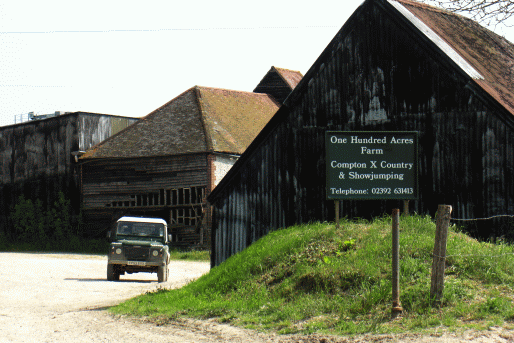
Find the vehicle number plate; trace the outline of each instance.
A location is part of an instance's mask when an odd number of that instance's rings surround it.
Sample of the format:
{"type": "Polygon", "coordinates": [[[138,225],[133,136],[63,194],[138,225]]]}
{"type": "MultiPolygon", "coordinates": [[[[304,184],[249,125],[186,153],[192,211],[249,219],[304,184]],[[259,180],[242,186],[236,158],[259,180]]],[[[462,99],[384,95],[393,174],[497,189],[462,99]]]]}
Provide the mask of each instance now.
{"type": "Polygon", "coordinates": [[[128,263],[126,264],[130,265],[141,266],[145,266],[146,264],[146,262],[134,261],[128,261],[128,263]]]}

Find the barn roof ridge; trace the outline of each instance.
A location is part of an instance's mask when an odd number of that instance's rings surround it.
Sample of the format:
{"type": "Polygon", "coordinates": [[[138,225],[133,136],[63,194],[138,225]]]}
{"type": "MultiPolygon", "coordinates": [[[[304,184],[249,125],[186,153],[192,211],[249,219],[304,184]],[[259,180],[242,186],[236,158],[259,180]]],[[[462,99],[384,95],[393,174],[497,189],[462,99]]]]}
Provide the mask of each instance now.
{"type": "Polygon", "coordinates": [[[247,147],[278,109],[279,105],[272,96],[265,94],[196,85],[188,89],[140,119],[139,121],[91,148],[80,159],[125,157],[130,158],[145,156],[156,156],[203,152],[216,152],[236,154],[242,154],[247,147]],[[184,102],[189,109],[181,108],[178,102],[184,102]]]}
{"type": "Polygon", "coordinates": [[[206,115],[204,106],[202,101],[201,100],[201,88],[203,88],[199,86],[195,86],[196,97],[196,101],[199,107],[200,119],[205,137],[206,137],[206,150],[210,152],[214,152],[214,148],[208,127],[207,126],[208,124],[205,119],[205,115],[206,115]]]}
{"type": "MultiPolygon", "coordinates": [[[[425,3],[417,1],[411,0],[390,0],[396,2],[403,3],[421,8],[423,9],[441,13],[447,13],[448,11],[444,9],[429,5],[425,3]]],[[[460,14],[454,13],[451,14],[455,15],[459,15],[460,14]]]]}

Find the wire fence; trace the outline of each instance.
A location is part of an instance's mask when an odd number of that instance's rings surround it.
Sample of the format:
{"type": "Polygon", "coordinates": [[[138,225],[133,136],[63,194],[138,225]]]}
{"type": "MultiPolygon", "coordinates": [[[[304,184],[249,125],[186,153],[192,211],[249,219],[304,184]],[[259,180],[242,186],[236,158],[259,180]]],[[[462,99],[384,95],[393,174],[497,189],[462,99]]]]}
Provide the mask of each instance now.
{"type": "Polygon", "coordinates": [[[514,243],[514,215],[508,214],[501,214],[480,218],[450,218],[450,222],[460,227],[463,232],[465,232],[472,237],[482,241],[486,241],[496,243],[499,241],[504,242],[514,243]]]}
{"type": "Polygon", "coordinates": [[[478,218],[464,219],[454,218],[450,218],[451,221],[456,221],[467,222],[474,221],[489,220],[497,218],[506,218],[504,217],[514,218],[514,215],[496,215],[494,216],[493,216],[485,218],[478,218]]]}
{"type": "MultiPolygon", "coordinates": [[[[493,236],[488,238],[493,240],[495,244],[499,235],[502,239],[507,237],[506,243],[509,243],[510,246],[514,245],[514,219],[514,215],[503,214],[501,215],[497,215],[481,218],[472,218],[468,219],[460,218],[450,218],[451,221],[457,224],[462,223],[468,226],[466,231],[469,231],[469,224],[474,223],[483,223],[486,221],[495,221],[492,228],[488,227],[493,232],[493,236]]],[[[514,255],[514,252],[504,252],[506,253],[494,254],[475,254],[477,253],[469,254],[449,254],[445,256],[438,256],[433,254],[434,257],[442,258],[457,257],[464,257],[497,258],[510,255],[514,255]]]]}

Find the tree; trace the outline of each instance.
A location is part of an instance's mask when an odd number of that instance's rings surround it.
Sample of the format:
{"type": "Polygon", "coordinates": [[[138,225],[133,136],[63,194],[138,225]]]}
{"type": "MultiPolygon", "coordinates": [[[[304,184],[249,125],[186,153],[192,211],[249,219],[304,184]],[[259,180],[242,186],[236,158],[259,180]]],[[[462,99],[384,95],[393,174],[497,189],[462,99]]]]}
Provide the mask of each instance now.
{"type": "Polygon", "coordinates": [[[510,0],[421,0],[426,3],[435,3],[440,7],[444,8],[452,12],[460,13],[486,25],[507,24],[507,20],[514,14],[514,1],[510,0]]]}

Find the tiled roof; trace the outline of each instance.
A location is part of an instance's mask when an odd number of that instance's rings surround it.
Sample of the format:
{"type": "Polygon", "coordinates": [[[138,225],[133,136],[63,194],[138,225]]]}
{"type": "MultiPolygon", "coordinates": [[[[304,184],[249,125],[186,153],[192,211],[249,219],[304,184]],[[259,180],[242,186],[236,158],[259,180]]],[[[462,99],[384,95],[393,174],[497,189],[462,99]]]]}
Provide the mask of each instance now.
{"type": "Polygon", "coordinates": [[[278,105],[270,95],[195,86],[188,90],[124,130],[90,149],[81,158],[127,158],[171,155],[206,152],[223,152],[237,154],[241,154],[278,109],[278,105]]]}
{"type": "Polygon", "coordinates": [[[272,97],[266,94],[262,94],[213,88],[197,87],[199,96],[198,98],[202,112],[206,130],[212,144],[212,150],[219,152],[229,152],[242,154],[244,151],[279,108],[279,106],[272,97]]]}
{"type": "MultiPolygon", "coordinates": [[[[427,26],[446,43],[468,64],[473,68],[476,73],[465,70],[475,82],[507,109],[510,113],[514,114],[514,45],[504,38],[483,27],[471,19],[430,6],[409,0],[388,1],[398,9],[397,3],[401,5],[427,26]]],[[[459,61],[454,61],[460,66],[459,61]]],[[[451,57],[451,53],[446,53],[451,57]]]]}
{"type": "Polygon", "coordinates": [[[304,76],[298,71],[295,71],[287,69],[275,67],[273,67],[284,80],[291,88],[292,91],[304,76]]]}

